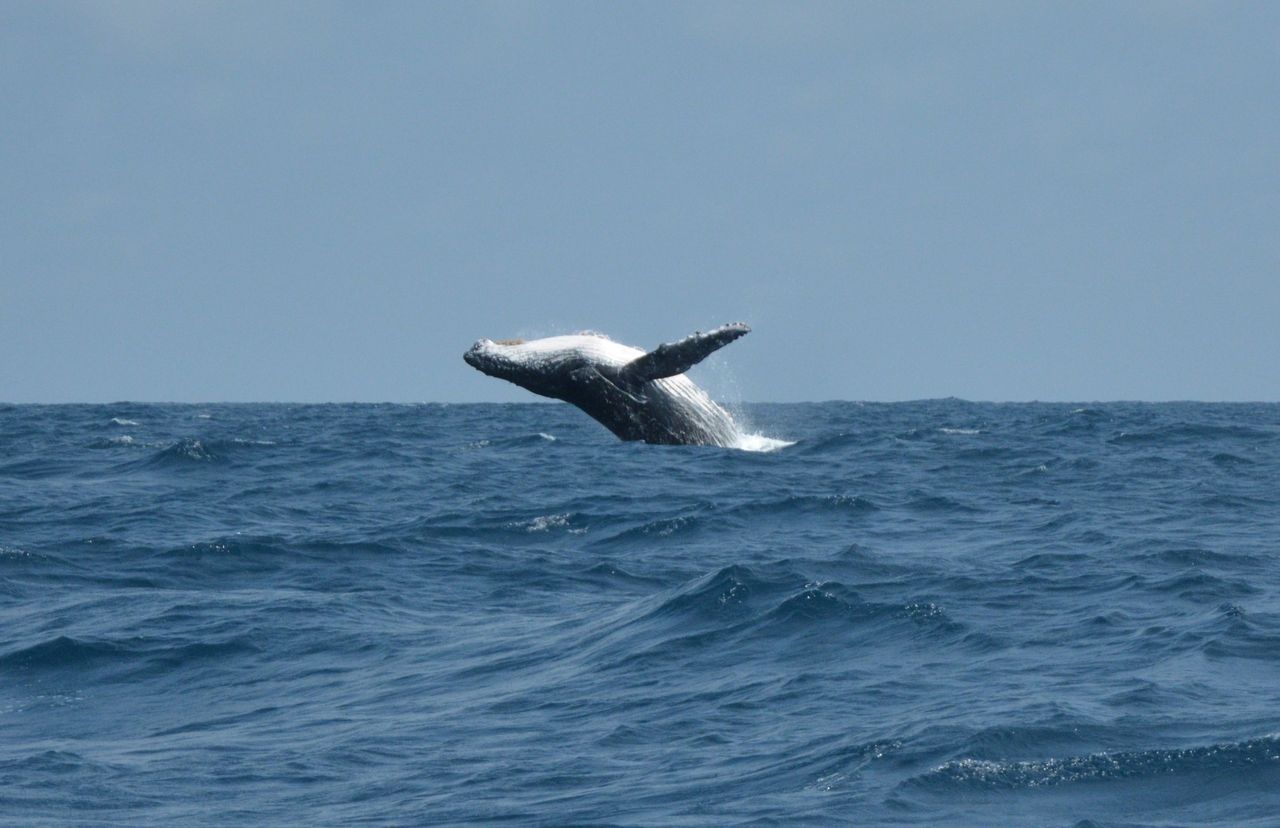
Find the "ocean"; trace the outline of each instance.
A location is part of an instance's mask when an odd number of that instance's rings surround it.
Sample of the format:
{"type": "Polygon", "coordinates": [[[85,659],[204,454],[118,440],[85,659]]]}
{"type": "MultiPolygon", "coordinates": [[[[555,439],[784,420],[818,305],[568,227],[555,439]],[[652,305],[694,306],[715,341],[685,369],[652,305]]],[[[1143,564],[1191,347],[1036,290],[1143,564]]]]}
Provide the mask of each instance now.
{"type": "Polygon", "coordinates": [[[624,444],[569,405],[0,405],[0,824],[9,825],[991,825],[1064,826],[1280,825],[1280,404],[994,404],[942,401],[745,405],[737,413],[753,433],[792,443],[772,451],[624,444]]]}

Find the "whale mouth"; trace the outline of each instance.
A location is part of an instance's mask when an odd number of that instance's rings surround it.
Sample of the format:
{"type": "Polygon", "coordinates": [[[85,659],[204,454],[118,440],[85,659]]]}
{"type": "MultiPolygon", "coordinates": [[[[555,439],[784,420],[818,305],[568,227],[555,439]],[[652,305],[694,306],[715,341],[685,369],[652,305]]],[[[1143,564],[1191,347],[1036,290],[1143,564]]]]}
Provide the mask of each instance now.
{"type": "Polygon", "coordinates": [[[488,342],[487,340],[480,340],[475,343],[463,356],[465,362],[475,368],[482,370],[486,360],[485,347],[488,342]]]}
{"type": "Polygon", "coordinates": [[[481,339],[474,343],[472,347],[463,354],[464,361],[469,365],[487,375],[505,378],[505,373],[511,366],[510,361],[501,349],[507,342],[497,342],[487,339],[481,339]]]}
{"type": "Polygon", "coordinates": [[[464,355],[464,361],[473,367],[487,374],[495,375],[504,368],[509,366],[514,353],[506,349],[526,344],[526,340],[519,338],[512,339],[492,340],[486,338],[476,341],[464,355]]]}

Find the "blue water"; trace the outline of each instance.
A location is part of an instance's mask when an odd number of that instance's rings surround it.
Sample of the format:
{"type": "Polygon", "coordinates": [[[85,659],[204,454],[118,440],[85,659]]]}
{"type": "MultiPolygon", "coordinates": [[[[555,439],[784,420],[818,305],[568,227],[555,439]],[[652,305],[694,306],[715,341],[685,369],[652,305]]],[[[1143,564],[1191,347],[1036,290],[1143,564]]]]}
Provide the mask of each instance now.
{"type": "Polygon", "coordinates": [[[1280,406],[1179,404],[1003,405],[936,402],[747,406],[753,429],[797,442],[774,453],[624,444],[568,405],[141,405],[0,407],[0,823],[7,825],[347,824],[932,825],[1280,825],[1280,406]]]}

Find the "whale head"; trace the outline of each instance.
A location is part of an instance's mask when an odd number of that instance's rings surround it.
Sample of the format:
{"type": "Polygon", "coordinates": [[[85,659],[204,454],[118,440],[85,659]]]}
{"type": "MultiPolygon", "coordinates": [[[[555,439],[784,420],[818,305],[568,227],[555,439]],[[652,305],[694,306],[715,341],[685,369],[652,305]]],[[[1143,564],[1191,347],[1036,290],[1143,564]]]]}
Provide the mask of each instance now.
{"type": "Polygon", "coordinates": [[[498,340],[480,339],[463,356],[465,362],[488,376],[506,380],[541,396],[560,397],[568,375],[573,368],[582,364],[581,356],[571,348],[562,346],[550,339],[528,341],[520,339],[498,340]]]}

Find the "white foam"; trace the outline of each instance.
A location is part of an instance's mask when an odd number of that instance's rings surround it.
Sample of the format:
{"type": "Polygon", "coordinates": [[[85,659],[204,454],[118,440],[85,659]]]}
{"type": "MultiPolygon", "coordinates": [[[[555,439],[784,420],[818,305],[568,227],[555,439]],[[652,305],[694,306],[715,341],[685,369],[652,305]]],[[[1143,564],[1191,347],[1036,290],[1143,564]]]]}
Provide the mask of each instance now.
{"type": "Polygon", "coordinates": [[[530,533],[539,532],[545,532],[553,528],[564,527],[568,525],[569,519],[569,514],[551,514],[553,515],[540,516],[525,524],[526,531],[530,533]]]}
{"type": "Polygon", "coordinates": [[[796,441],[788,441],[756,434],[739,433],[735,441],[730,447],[744,451],[757,452],[770,452],[794,445],[796,441]]]}
{"type": "Polygon", "coordinates": [[[137,426],[141,424],[137,421],[123,418],[113,417],[110,421],[112,425],[123,426],[137,426]]]}
{"type": "Polygon", "coordinates": [[[981,434],[980,429],[946,428],[944,427],[937,429],[941,432],[947,434],[974,435],[981,434]]]}

